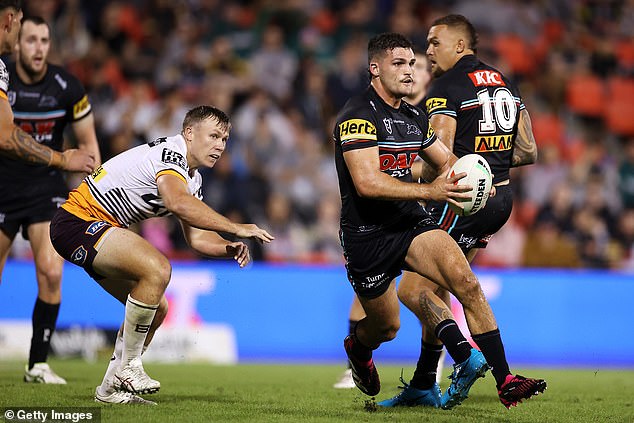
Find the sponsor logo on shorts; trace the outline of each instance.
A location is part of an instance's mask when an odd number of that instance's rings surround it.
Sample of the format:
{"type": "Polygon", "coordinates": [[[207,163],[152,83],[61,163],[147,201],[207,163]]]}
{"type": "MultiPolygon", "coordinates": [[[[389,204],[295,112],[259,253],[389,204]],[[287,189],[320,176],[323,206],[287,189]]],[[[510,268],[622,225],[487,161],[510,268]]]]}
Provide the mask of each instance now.
{"type": "Polygon", "coordinates": [[[366,282],[362,284],[365,289],[370,289],[375,287],[379,285],[384,281],[385,277],[385,273],[381,273],[381,274],[370,276],[365,277],[366,282]]]}
{"type": "Polygon", "coordinates": [[[0,223],[4,223],[6,215],[4,213],[0,213],[0,223]]]}
{"type": "Polygon", "coordinates": [[[345,121],[339,125],[340,139],[342,142],[347,140],[356,139],[362,139],[377,140],[377,134],[376,127],[370,122],[363,119],[351,119],[346,121],[345,121]]]}
{"type": "Polygon", "coordinates": [[[97,221],[89,225],[85,232],[87,234],[92,236],[96,234],[100,231],[105,227],[108,226],[108,223],[104,221],[97,221]]]}
{"type": "Polygon", "coordinates": [[[429,98],[426,102],[426,106],[427,112],[428,114],[438,109],[445,108],[446,108],[447,104],[447,100],[446,98],[442,98],[432,97],[434,98],[429,98]]]}
{"type": "Polygon", "coordinates": [[[469,249],[473,247],[478,239],[475,237],[468,237],[461,233],[458,243],[461,247],[465,249],[469,249]]]}
{"type": "Polygon", "coordinates": [[[78,247],[75,250],[71,255],[71,261],[76,264],[81,266],[82,265],[83,265],[87,257],[87,251],[82,245],[78,247]]]}

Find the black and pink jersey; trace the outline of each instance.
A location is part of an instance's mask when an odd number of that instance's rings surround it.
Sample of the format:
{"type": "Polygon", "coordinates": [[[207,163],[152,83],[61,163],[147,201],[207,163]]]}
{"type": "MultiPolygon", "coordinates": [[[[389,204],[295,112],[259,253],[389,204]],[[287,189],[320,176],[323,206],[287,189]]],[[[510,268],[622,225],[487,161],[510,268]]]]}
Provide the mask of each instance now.
{"type": "Polygon", "coordinates": [[[335,162],[338,174],[340,191],[342,203],[341,226],[344,231],[364,233],[372,232],[410,218],[425,215],[425,210],[415,201],[392,201],[363,198],[358,195],[343,156],[343,152],[378,146],[380,167],[381,171],[393,177],[406,182],[412,182],[411,166],[421,149],[426,148],[435,141],[436,137],[427,120],[424,111],[403,101],[398,109],[394,109],[383,101],[371,86],[365,92],[350,99],[339,113],[333,134],[335,145],[335,162]]]}
{"type": "Polygon", "coordinates": [[[453,152],[459,157],[473,153],[481,154],[490,164],[494,177],[494,184],[508,179],[512,156],[512,151],[517,131],[520,113],[525,107],[521,98],[518,88],[496,69],[482,62],[474,55],[468,55],[463,57],[448,71],[433,81],[426,97],[425,102],[428,117],[438,114],[448,115],[456,119],[457,124],[453,152]]]}

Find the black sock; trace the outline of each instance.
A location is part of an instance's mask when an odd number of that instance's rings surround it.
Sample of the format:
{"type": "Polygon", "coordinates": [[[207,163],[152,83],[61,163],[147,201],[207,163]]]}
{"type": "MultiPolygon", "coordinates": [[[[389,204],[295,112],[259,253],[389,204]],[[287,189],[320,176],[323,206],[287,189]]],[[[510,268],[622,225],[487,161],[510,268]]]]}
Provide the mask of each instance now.
{"type": "Polygon", "coordinates": [[[362,344],[358,338],[356,334],[356,329],[359,322],[358,322],[354,326],[350,335],[353,339],[352,348],[352,354],[358,359],[365,361],[369,361],[372,357],[372,349],[362,344]]]}
{"type": "Polygon", "coordinates": [[[469,358],[472,347],[461,332],[455,321],[450,319],[446,319],[439,323],[434,330],[437,338],[440,339],[447,349],[447,351],[454,361],[456,363],[461,363],[469,358]]]}
{"type": "MultiPolygon", "coordinates": [[[[354,335],[356,326],[358,323],[358,321],[356,320],[349,319],[348,334],[349,335],[354,335]]],[[[347,365],[347,367],[350,368],[350,364],[348,360],[347,365]]]]}
{"type": "Polygon", "coordinates": [[[504,349],[499,330],[495,328],[495,330],[481,334],[472,337],[480,348],[487,362],[492,368],[492,373],[496,381],[498,388],[504,383],[506,376],[511,373],[507,362],[504,349]]]}
{"type": "Polygon", "coordinates": [[[38,296],[33,311],[32,320],[33,332],[29,357],[29,369],[31,369],[35,363],[46,362],[50,345],[50,340],[55,330],[60,304],[50,304],[43,301],[38,296]]]}
{"type": "Polygon", "coordinates": [[[443,345],[431,344],[422,342],[421,347],[421,351],[415,372],[409,384],[414,388],[422,390],[431,388],[436,381],[438,363],[443,349],[443,345]]]}

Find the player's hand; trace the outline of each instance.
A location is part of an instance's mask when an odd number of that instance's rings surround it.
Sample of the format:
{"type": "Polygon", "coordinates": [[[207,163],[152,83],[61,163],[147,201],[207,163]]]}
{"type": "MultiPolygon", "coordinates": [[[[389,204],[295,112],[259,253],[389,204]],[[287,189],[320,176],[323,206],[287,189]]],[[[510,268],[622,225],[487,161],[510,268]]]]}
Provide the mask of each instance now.
{"type": "Polygon", "coordinates": [[[95,160],[94,156],[83,150],[77,149],[69,149],[62,152],[62,162],[60,166],[61,169],[69,171],[90,173],[94,170],[95,164],[95,160]]]}
{"type": "Polygon", "coordinates": [[[235,234],[238,238],[252,238],[262,242],[268,243],[275,239],[274,237],[265,230],[261,229],[257,225],[253,224],[238,224],[238,229],[235,234]]]}
{"type": "Polygon", "coordinates": [[[448,177],[449,170],[447,170],[428,185],[429,193],[428,200],[445,201],[451,203],[461,208],[460,200],[465,199],[467,200],[471,198],[471,194],[466,194],[474,189],[469,185],[459,185],[458,181],[468,175],[464,172],[459,173],[451,177],[448,177]]]}
{"type": "Polygon", "coordinates": [[[489,195],[489,198],[491,198],[495,196],[497,192],[496,189],[495,185],[492,185],[489,195]]]}
{"type": "Polygon", "coordinates": [[[251,261],[251,256],[247,245],[242,242],[233,242],[226,245],[227,256],[232,258],[238,263],[241,268],[243,268],[248,265],[251,261]]]}

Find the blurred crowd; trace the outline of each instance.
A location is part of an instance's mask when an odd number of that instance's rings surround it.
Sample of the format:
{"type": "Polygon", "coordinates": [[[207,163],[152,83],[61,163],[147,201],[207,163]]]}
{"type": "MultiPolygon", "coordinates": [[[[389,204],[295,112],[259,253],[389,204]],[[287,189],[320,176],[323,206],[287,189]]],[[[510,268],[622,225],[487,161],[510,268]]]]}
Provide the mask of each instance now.
{"type": "MultiPolygon", "coordinates": [[[[634,0],[453,0],[264,0],[260,1],[216,0],[25,0],[25,13],[43,16],[52,25],[53,43],[51,61],[65,66],[83,82],[92,103],[103,159],[155,138],[179,133],[184,113],[195,104],[212,104],[228,112],[234,125],[226,152],[214,169],[203,172],[205,202],[235,220],[257,222],[276,236],[276,240],[264,248],[254,245],[254,259],[278,262],[341,263],[342,255],[338,239],[339,195],[332,153],[333,118],[349,96],[367,87],[367,39],[378,32],[401,31],[423,49],[430,22],[443,14],[460,13],[471,19],[480,35],[478,55],[517,82],[531,116],[539,150],[538,164],[512,171],[516,200],[511,220],[476,259],[476,264],[493,266],[578,267],[634,269],[634,0]]],[[[138,228],[155,246],[172,258],[191,258],[175,219],[151,219],[138,228]]]]}

